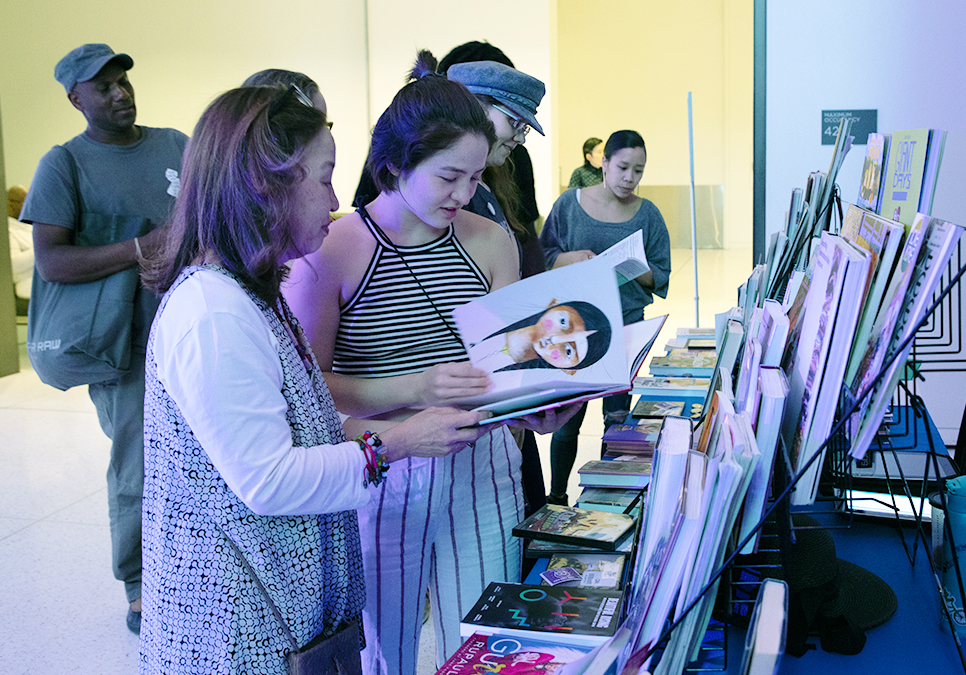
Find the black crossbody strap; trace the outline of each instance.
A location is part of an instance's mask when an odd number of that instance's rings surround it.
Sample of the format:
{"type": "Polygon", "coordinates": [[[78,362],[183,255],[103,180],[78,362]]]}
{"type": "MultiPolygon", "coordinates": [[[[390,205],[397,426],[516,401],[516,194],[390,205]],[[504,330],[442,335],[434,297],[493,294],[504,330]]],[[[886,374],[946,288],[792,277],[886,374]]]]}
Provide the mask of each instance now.
{"type": "Polygon", "coordinates": [[[228,542],[234,550],[239,559],[257,585],[263,597],[271,609],[276,619],[281,626],[290,644],[293,652],[299,651],[299,646],[294,637],[287,624],[283,619],[280,612],[268,593],[255,571],[242,553],[240,549],[234,541],[222,531],[228,542]]]}

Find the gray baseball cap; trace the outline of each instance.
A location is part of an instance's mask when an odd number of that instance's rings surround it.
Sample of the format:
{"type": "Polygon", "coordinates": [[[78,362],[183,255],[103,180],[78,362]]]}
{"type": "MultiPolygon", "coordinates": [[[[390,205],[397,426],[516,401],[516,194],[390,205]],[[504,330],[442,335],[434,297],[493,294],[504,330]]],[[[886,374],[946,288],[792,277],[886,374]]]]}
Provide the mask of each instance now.
{"type": "Polygon", "coordinates": [[[60,60],[55,67],[54,75],[56,80],[64,86],[66,91],[70,93],[76,83],[89,81],[97,75],[109,61],[116,60],[126,71],[133,67],[133,59],[127,54],[116,54],[108,45],[99,43],[88,43],[73,50],[60,60]]]}
{"type": "Polygon", "coordinates": [[[538,79],[495,61],[478,61],[454,64],[449,67],[446,74],[449,79],[461,82],[474,94],[491,96],[502,105],[517,113],[541,135],[546,135],[536,119],[536,110],[545,93],[545,84],[538,79]]]}

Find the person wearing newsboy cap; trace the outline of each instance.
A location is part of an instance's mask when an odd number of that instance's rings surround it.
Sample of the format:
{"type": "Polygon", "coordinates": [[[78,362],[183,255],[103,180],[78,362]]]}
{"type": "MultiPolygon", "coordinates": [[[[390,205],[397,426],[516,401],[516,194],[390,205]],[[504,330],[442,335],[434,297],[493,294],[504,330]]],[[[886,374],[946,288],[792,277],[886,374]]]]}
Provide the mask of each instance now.
{"type": "MultiPolygon", "coordinates": [[[[480,102],[494,126],[497,138],[486,159],[487,169],[471,202],[464,208],[498,223],[510,233],[521,226],[514,221],[507,221],[506,206],[519,203],[519,192],[503,165],[514,149],[523,144],[531,127],[544,136],[544,132],[536,117],[536,110],[545,93],[545,85],[539,80],[497,61],[476,61],[451,64],[446,71],[446,78],[463,83],[480,102]]],[[[518,240],[519,269],[523,268],[522,250],[518,240]]]]}
{"type": "MultiPolygon", "coordinates": [[[[96,281],[135,268],[159,244],[180,183],[179,174],[187,137],[178,130],[137,125],[134,91],[127,73],[135,65],[130,55],[114,52],[107,44],[85,44],[69,52],[55,65],[54,78],[64,87],[69,101],[84,117],[88,125],[83,133],[53,148],[41,158],[21,213],[21,221],[33,224],[36,263],[29,312],[40,312],[50,284],[79,284],[96,281]]],[[[143,483],[143,440],[144,362],[148,333],[159,300],[139,285],[134,288],[129,368],[113,380],[97,382],[95,375],[86,381],[103,430],[113,443],[107,477],[113,572],[124,584],[128,604],[127,627],[136,634],[140,629],[141,565],[141,503],[143,483]]]]}
{"type": "MultiPolygon", "coordinates": [[[[545,93],[544,82],[494,60],[453,64],[446,72],[447,78],[463,83],[480,101],[496,129],[497,139],[487,158],[487,167],[502,166],[514,148],[524,143],[531,128],[544,135],[543,129],[536,118],[536,110],[545,93]]],[[[492,218],[490,214],[480,214],[492,218]]]]}

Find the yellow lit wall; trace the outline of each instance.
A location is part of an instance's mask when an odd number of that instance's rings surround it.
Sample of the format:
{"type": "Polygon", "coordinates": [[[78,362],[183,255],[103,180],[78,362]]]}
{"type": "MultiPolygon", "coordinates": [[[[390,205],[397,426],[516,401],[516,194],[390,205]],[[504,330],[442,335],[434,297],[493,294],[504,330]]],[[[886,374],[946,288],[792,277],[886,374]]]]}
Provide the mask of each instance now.
{"type": "Polygon", "coordinates": [[[590,135],[605,139],[615,130],[630,128],[640,132],[648,145],[648,161],[642,185],[688,185],[690,178],[687,103],[688,91],[693,93],[695,183],[724,185],[724,247],[750,247],[752,239],[753,0],[680,0],[670,3],[657,0],[558,0],[556,12],[556,139],[558,162],[555,185],[566,185],[572,170],[582,163],[581,146],[590,135]]]}
{"type": "Polygon", "coordinates": [[[462,10],[449,0],[280,0],[270,3],[242,0],[170,1],[133,4],[119,0],[39,0],[31,3],[5,3],[0,24],[0,91],[7,184],[29,184],[39,158],[52,146],[80,133],[86,124],[52,76],[54,64],[73,47],[85,42],[105,42],[132,55],[136,66],[131,72],[142,125],[175,127],[189,133],[209,100],[257,70],[272,66],[304,71],[319,82],[335,124],[337,163],[334,183],[343,208],[348,209],[365,157],[371,125],[401,85],[418,47],[426,47],[441,58],[451,47],[469,40],[487,40],[503,49],[520,69],[546,82],[549,91],[538,112],[548,137],[531,134],[526,142],[534,163],[538,203],[544,217],[580,157],[580,145],[589,134],[605,136],[616,128],[638,128],[648,141],[649,157],[644,184],[688,184],[686,96],[694,91],[696,180],[700,184],[725,184],[725,246],[744,246],[751,242],[752,0],[681,0],[668,9],[654,0],[497,0],[462,10]]]}
{"type": "MultiPolygon", "coordinates": [[[[120,0],[38,0],[20,3],[4,2],[0,24],[0,86],[7,182],[29,185],[39,158],[54,144],[61,143],[85,129],[84,117],[69,104],[63,89],[53,78],[54,65],[67,52],[84,42],[103,42],[132,55],[136,65],[129,75],[135,88],[139,123],[151,126],[172,126],[189,134],[205,106],[217,94],[236,85],[253,72],[270,66],[302,70],[317,80],[329,100],[330,116],[335,120],[339,158],[362,154],[367,125],[365,90],[364,4],[348,0],[286,0],[270,3],[247,0],[170,0],[154,3],[133,3],[120,0]]],[[[335,177],[354,187],[359,174],[350,179],[348,170],[335,177]]]]}
{"type": "MultiPolygon", "coordinates": [[[[468,40],[487,40],[503,49],[521,69],[549,82],[549,0],[493,0],[480,15],[460,10],[450,0],[278,0],[272,3],[250,0],[171,1],[133,4],[119,0],[38,0],[28,3],[4,2],[0,24],[0,95],[8,183],[29,185],[39,158],[54,144],[61,143],[85,129],[84,119],[67,101],[64,90],[53,78],[53,66],[69,50],[85,42],[105,42],[135,58],[131,79],[135,87],[141,125],[176,127],[189,134],[202,110],[216,94],[237,85],[253,72],[269,66],[300,70],[317,80],[327,100],[337,145],[337,168],[333,179],[343,209],[348,209],[365,159],[372,124],[404,82],[404,75],[413,62],[417,48],[429,48],[440,58],[453,47],[468,40]]],[[[547,212],[552,200],[549,140],[533,138],[531,144],[542,211],[547,212]]]]}

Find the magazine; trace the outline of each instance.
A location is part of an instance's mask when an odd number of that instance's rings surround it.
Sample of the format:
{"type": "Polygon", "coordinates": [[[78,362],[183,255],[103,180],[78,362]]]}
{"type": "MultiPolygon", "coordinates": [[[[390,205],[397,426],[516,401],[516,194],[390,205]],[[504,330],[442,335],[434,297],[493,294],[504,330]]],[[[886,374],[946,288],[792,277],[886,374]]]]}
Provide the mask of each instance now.
{"type": "Polygon", "coordinates": [[[453,311],[453,317],[473,365],[489,373],[493,384],[488,393],[459,401],[463,407],[489,411],[495,415],[488,423],[574,402],[629,390],[638,369],[664,323],[666,315],[624,326],[616,277],[611,260],[598,257],[531,277],[469,302],[453,311]]]}
{"type": "Polygon", "coordinates": [[[619,624],[622,591],[614,589],[592,588],[574,588],[494,582],[489,584],[477,602],[460,622],[460,634],[467,636],[477,633],[534,638],[575,646],[600,644],[615,632],[619,624]]]}
{"type": "Polygon", "coordinates": [[[624,514],[547,504],[514,527],[512,531],[514,536],[587,546],[613,551],[617,548],[617,543],[634,528],[635,520],[632,516],[624,514]]]}
{"type": "Polygon", "coordinates": [[[550,672],[554,668],[582,657],[590,651],[592,647],[585,645],[566,645],[518,636],[488,635],[484,633],[474,633],[463,644],[444,664],[435,675],[481,675],[485,673],[502,673],[506,675],[532,674],[550,672]]]}

